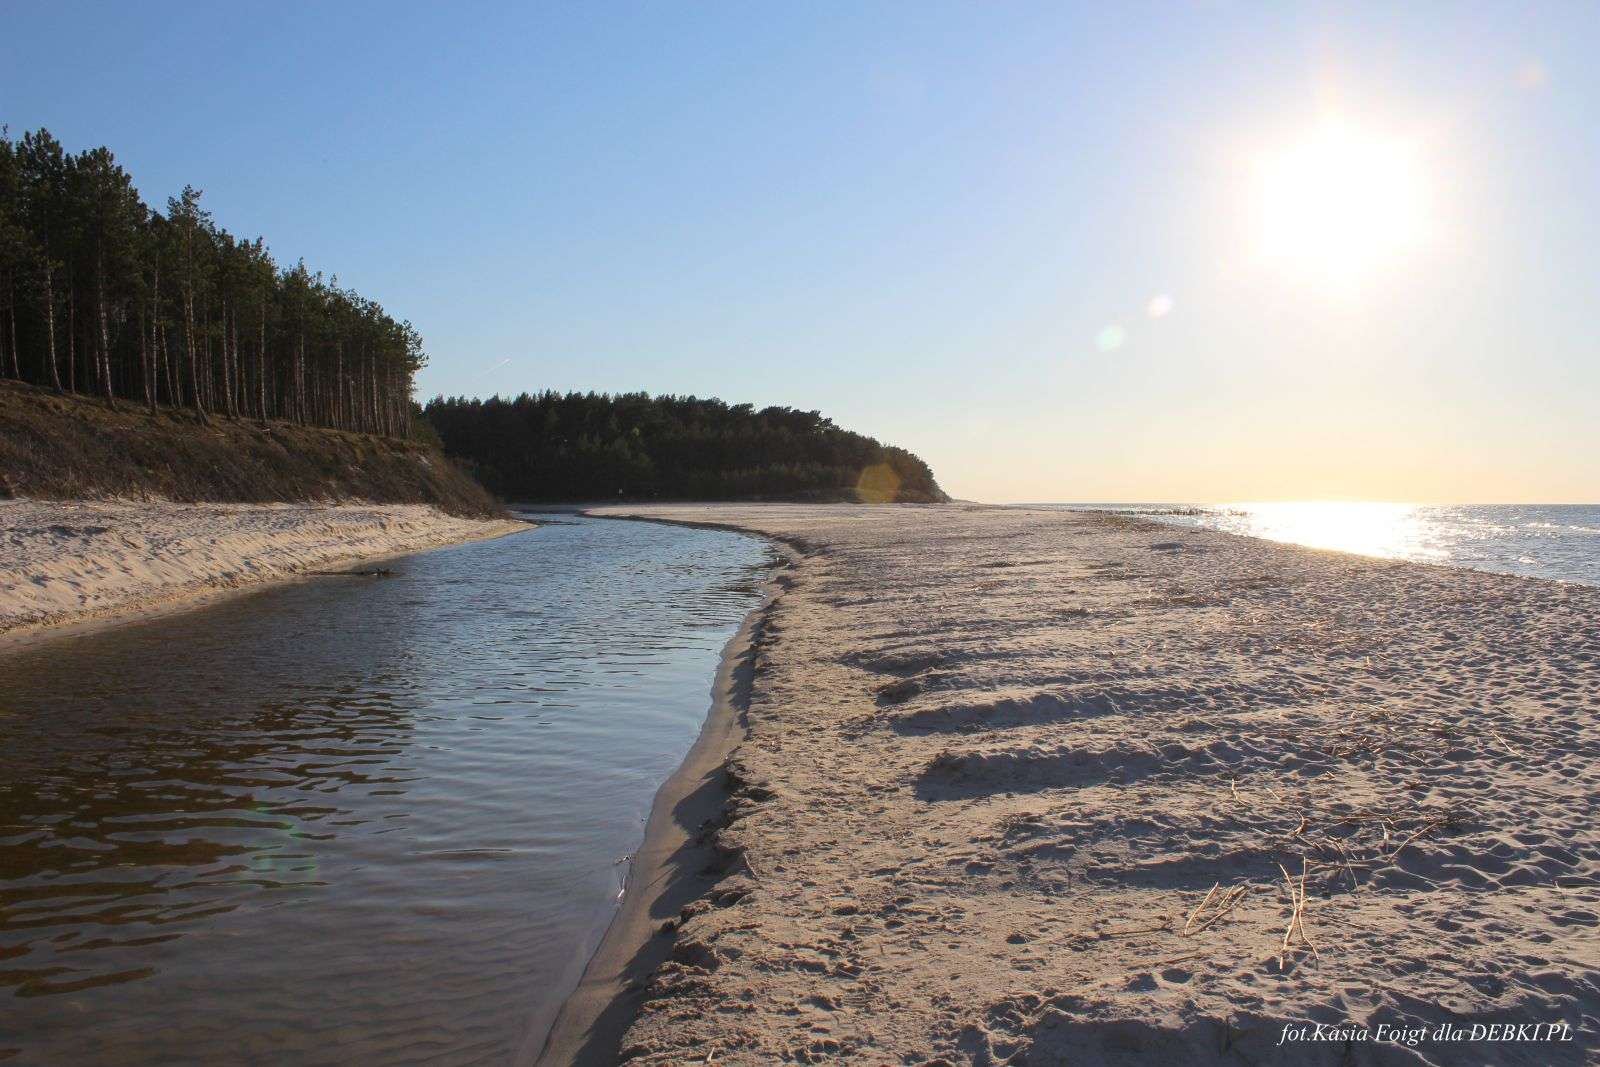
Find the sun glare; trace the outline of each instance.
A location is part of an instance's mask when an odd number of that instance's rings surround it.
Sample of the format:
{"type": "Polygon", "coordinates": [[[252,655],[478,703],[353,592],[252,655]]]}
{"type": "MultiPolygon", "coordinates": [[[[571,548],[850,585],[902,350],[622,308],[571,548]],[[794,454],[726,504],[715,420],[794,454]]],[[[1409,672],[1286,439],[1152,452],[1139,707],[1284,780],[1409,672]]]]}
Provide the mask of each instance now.
{"type": "Polygon", "coordinates": [[[1315,547],[1387,558],[1422,560],[1435,559],[1441,554],[1437,546],[1429,543],[1427,526],[1416,505],[1398,503],[1313,501],[1236,504],[1224,506],[1222,527],[1232,532],[1315,547]]]}
{"type": "Polygon", "coordinates": [[[1302,279],[1342,289],[1362,286],[1424,244],[1429,235],[1431,196],[1418,144],[1405,138],[1356,127],[1342,121],[1326,120],[1308,135],[1256,158],[1252,191],[1258,255],[1268,267],[1291,271],[1302,279]]]}

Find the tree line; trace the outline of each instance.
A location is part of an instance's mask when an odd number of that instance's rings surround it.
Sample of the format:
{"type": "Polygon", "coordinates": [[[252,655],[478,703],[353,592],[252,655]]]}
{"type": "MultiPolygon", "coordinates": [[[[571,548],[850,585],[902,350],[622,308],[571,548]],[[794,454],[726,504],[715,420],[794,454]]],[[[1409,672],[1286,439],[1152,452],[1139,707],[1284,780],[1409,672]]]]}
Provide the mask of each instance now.
{"type": "Polygon", "coordinates": [[[434,398],[423,407],[424,420],[438,435],[447,453],[463,461],[490,489],[513,501],[574,501],[604,499],[840,499],[934,501],[946,499],[927,464],[910,452],[840,428],[816,411],[728,404],[720,400],[689,397],[544,391],[508,399],[434,398]]]}
{"type": "Polygon", "coordinates": [[[144,204],[130,177],[105,146],[70,155],[45,128],[14,139],[0,127],[0,375],[62,391],[97,395],[114,408],[120,399],[145,405],[153,415],[159,404],[192,408],[203,422],[215,416],[290,419],[303,424],[396,436],[409,435],[414,374],[425,362],[420,336],[408,322],[397,322],[378,304],[299,264],[281,269],[261,238],[239,238],[218,226],[201,204],[201,192],[188,185],[160,212],[144,204]]]}

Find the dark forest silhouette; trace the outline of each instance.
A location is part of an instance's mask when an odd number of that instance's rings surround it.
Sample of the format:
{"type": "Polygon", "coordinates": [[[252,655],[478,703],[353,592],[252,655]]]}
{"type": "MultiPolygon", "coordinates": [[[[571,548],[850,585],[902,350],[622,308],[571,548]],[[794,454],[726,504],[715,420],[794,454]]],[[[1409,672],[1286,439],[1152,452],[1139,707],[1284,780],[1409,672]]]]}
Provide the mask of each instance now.
{"type": "Polygon", "coordinates": [[[945,500],[927,464],[913,454],[839,427],[816,411],[728,404],[720,400],[643,394],[544,393],[507,399],[435,398],[422,411],[449,454],[464,461],[491,490],[515,501],[576,501],[606,499],[758,499],[900,501],[921,502],[945,500]]]}
{"type": "MultiPolygon", "coordinates": [[[[376,304],[303,265],[280,269],[262,238],[238,238],[216,224],[191,186],[168,200],[164,213],[146,206],[128,174],[103,146],[70,155],[46,129],[26,133],[14,140],[0,128],[0,377],[99,398],[107,405],[189,408],[202,423],[216,417],[290,420],[304,425],[403,437],[413,432],[413,377],[426,362],[417,331],[376,304]]],[[[425,413],[448,451],[468,463],[490,488],[510,499],[533,501],[610,499],[835,499],[927,501],[944,499],[927,465],[910,453],[836,426],[819,413],[687,397],[545,393],[508,400],[435,399],[425,413]]]]}
{"type": "Polygon", "coordinates": [[[125,171],[104,147],[69,155],[49,132],[41,128],[14,141],[0,130],[0,374],[61,391],[97,395],[114,408],[118,401],[191,407],[203,421],[211,415],[289,419],[302,424],[399,436],[409,433],[413,376],[424,363],[420,337],[409,323],[393,320],[380,306],[301,264],[280,270],[262,239],[238,238],[216,225],[191,186],[168,200],[165,214],[146,207],[125,171]]]}

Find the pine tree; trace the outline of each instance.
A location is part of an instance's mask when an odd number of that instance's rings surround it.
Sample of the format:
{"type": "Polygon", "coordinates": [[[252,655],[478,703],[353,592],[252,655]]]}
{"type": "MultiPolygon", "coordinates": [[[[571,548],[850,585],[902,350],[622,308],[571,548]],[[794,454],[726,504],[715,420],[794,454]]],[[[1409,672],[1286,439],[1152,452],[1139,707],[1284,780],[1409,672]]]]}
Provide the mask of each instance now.
{"type": "Polygon", "coordinates": [[[280,272],[263,238],[238,239],[214,223],[193,186],[167,201],[166,213],[150,211],[139,198],[131,178],[104,147],[69,156],[45,129],[14,142],[0,126],[0,374],[64,390],[91,389],[114,407],[119,398],[139,399],[153,416],[162,404],[192,407],[203,422],[215,411],[233,417],[282,418],[363,432],[402,435],[409,433],[413,378],[425,361],[420,337],[409,323],[396,321],[377,303],[300,264],[280,272]]]}
{"type": "Polygon", "coordinates": [[[73,212],[78,219],[79,253],[85,262],[79,275],[94,278],[93,293],[98,344],[94,350],[96,376],[107,404],[115,408],[110,328],[113,301],[119,308],[137,296],[140,228],[145,212],[128,175],[105,148],[97,148],[74,157],[69,170],[73,212]]]}
{"type": "Polygon", "coordinates": [[[45,324],[47,362],[50,384],[59,392],[63,392],[57,349],[57,281],[65,252],[67,223],[66,166],[62,146],[43,128],[33,133],[24,133],[18,151],[23,213],[31,237],[28,254],[38,311],[45,324]]]}

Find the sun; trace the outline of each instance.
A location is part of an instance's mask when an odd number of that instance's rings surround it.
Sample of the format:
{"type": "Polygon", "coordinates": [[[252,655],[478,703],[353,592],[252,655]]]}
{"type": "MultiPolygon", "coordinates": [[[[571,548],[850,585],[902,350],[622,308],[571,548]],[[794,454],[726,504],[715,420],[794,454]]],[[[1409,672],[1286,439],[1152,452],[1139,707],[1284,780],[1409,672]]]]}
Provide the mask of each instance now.
{"type": "Polygon", "coordinates": [[[1360,288],[1401,263],[1428,241],[1431,228],[1432,190],[1419,143],[1412,138],[1359,127],[1338,119],[1326,119],[1310,132],[1256,158],[1251,192],[1257,254],[1268,268],[1290,272],[1299,279],[1340,289],[1360,288]]]}

